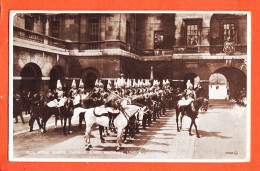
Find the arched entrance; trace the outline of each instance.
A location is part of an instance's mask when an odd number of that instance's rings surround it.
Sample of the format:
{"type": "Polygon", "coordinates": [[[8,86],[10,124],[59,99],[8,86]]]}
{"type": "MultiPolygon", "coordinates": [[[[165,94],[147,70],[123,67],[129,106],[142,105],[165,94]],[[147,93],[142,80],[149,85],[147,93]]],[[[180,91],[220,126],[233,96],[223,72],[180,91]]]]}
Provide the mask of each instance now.
{"type": "Polygon", "coordinates": [[[235,99],[239,97],[241,91],[244,89],[246,90],[247,88],[247,78],[244,72],[243,72],[237,68],[233,67],[223,67],[218,69],[213,73],[218,73],[224,75],[227,81],[227,94],[229,98],[233,98],[235,99]]]}
{"type": "Polygon", "coordinates": [[[22,90],[33,92],[37,92],[41,90],[42,82],[42,73],[40,68],[37,64],[33,63],[29,63],[25,65],[21,71],[20,76],[21,74],[21,78],[22,76],[20,87],[20,91],[24,91],[22,90]]]}
{"type": "Polygon", "coordinates": [[[82,78],[84,85],[86,90],[92,90],[94,88],[96,79],[99,79],[100,78],[100,74],[99,74],[98,70],[97,70],[94,68],[90,67],[85,69],[81,78],[82,78]]]}
{"type": "Polygon", "coordinates": [[[57,65],[58,66],[55,66],[51,69],[50,74],[49,89],[54,90],[52,89],[56,89],[57,84],[57,80],[63,80],[63,79],[65,75],[62,67],[57,65]]]}
{"type": "Polygon", "coordinates": [[[218,73],[214,73],[210,76],[209,81],[209,99],[229,99],[228,93],[229,91],[229,86],[228,86],[226,77],[222,74],[218,73]]]}
{"type": "Polygon", "coordinates": [[[186,89],[186,84],[189,79],[190,81],[191,82],[193,86],[201,84],[200,83],[200,79],[198,75],[194,73],[188,73],[190,74],[186,74],[184,77],[183,89],[186,89]]]}

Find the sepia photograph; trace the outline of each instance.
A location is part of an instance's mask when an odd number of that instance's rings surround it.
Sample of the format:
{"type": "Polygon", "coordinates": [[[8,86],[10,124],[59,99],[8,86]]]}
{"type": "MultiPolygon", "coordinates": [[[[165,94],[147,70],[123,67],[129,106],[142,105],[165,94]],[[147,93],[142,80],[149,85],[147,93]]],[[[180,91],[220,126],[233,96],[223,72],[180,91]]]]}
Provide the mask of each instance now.
{"type": "Polygon", "coordinates": [[[244,11],[19,11],[11,10],[10,14],[9,27],[9,138],[8,153],[10,161],[44,161],[55,162],[60,161],[83,162],[241,162],[250,162],[250,144],[251,114],[250,110],[251,76],[251,13],[244,11]]]}

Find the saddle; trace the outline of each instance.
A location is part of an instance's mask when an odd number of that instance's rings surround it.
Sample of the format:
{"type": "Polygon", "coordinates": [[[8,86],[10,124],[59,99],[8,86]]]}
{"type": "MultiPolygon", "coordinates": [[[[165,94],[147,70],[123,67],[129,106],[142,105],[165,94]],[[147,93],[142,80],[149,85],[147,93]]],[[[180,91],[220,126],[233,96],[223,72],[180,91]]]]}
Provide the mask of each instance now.
{"type": "Polygon", "coordinates": [[[94,112],[93,110],[95,116],[99,117],[106,116],[109,118],[109,128],[112,130],[116,129],[115,128],[114,124],[114,120],[120,113],[120,111],[116,109],[114,109],[111,107],[105,107],[104,105],[99,107],[94,108],[94,112]]]}

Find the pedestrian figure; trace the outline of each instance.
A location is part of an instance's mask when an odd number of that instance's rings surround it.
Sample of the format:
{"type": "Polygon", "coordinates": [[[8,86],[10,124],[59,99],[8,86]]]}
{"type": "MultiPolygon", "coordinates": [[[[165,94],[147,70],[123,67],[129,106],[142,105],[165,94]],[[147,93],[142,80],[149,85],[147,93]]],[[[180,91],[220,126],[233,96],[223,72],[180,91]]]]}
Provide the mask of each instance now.
{"type": "Polygon", "coordinates": [[[39,95],[38,95],[35,93],[32,100],[32,115],[29,121],[30,131],[31,133],[33,130],[34,121],[36,120],[39,126],[39,130],[41,128],[40,119],[39,120],[40,104],[40,99],[39,95]]]}
{"type": "Polygon", "coordinates": [[[22,103],[21,98],[19,94],[20,93],[15,93],[13,99],[13,117],[14,117],[16,121],[15,123],[18,123],[18,117],[19,115],[21,119],[23,124],[25,123],[22,115],[22,103]]]}

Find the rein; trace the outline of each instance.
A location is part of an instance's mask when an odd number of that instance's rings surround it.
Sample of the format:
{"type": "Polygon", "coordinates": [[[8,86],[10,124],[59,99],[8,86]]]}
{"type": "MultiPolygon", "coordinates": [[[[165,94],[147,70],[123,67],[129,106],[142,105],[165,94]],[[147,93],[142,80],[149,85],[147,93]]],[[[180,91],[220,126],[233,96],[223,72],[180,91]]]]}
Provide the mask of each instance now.
{"type": "MultiPolygon", "coordinates": [[[[127,120],[128,123],[130,118],[130,117],[127,113],[122,107],[121,105],[119,109],[121,111],[122,111],[123,114],[127,120]]],[[[138,109],[132,116],[139,112],[139,109],[138,109]]]]}

